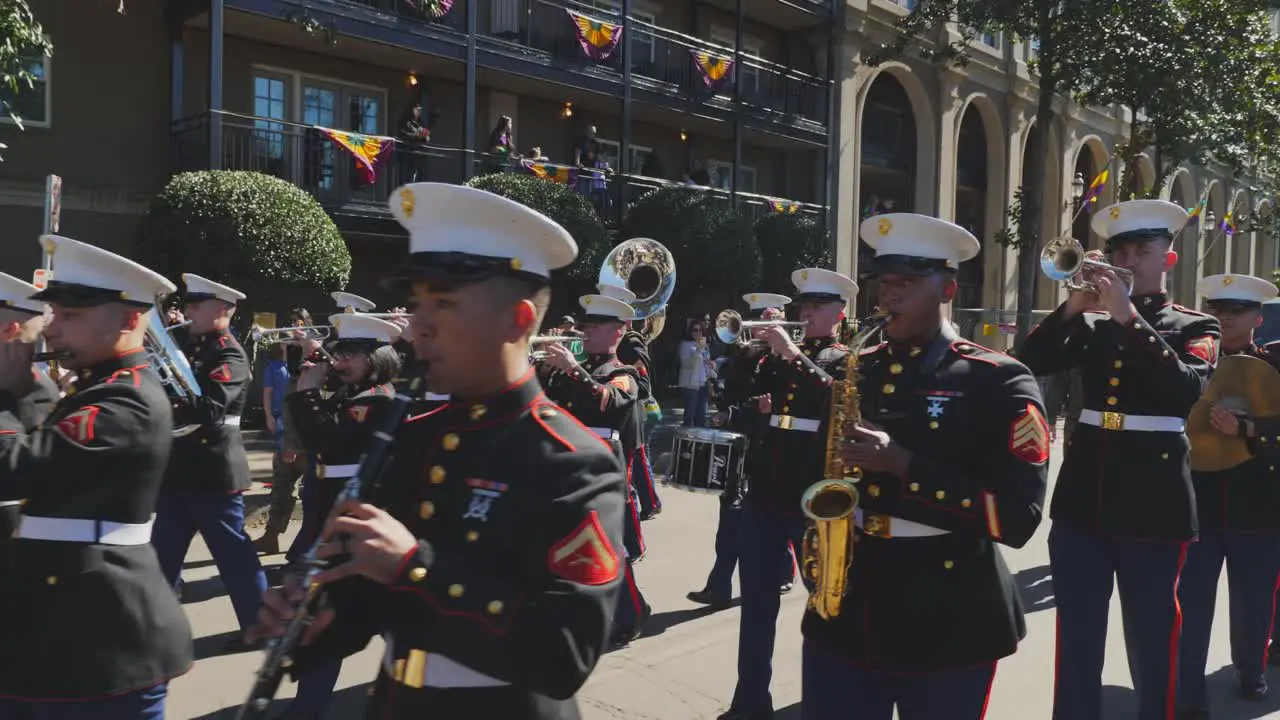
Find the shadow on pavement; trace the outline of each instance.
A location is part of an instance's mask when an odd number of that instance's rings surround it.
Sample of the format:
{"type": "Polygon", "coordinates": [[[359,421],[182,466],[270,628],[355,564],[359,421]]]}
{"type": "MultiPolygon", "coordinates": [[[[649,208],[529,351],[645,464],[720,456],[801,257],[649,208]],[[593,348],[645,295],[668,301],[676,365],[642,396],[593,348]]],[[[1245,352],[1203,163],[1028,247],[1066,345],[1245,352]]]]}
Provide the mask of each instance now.
{"type": "MultiPolygon", "coordinates": [[[[335,720],[349,720],[363,717],[368,698],[368,685],[359,685],[335,692],[331,697],[330,704],[323,718],[335,720]]],[[[240,706],[236,705],[193,718],[191,720],[233,720],[240,706]]],[[[290,717],[280,715],[288,706],[291,700],[276,700],[268,711],[267,717],[284,719],[290,717]]]]}
{"type": "Polygon", "coordinates": [[[215,565],[215,560],[211,559],[199,560],[188,560],[184,562],[183,567],[184,570],[192,570],[211,566],[215,565]]]}
{"type": "Polygon", "coordinates": [[[1137,696],[1133,688],[1117,686],[1105,685],[1101,689],[1101,702],[1102,718],[1117,720],[1136,717],[1137,711],[1137,696]]]}
{"type": "Polygon", "coordinates": [[[1050,568],[1048,564],[1020,571],[1013,576],[1016,586],[1019,590],[1026,612],[1031,613],[1055,608],[1055,601],[1050,568]]]}
{"type": "MultiPolygon", "coordinates": [[[[667,629],[688,621],[715,613],[709,606],[700,606],[695,608],[689,608],[653,614],[643,628],[643,638],[663,634],[667,629]]],[[[735,599],[730,607],[738,606],[740,599],[735,599]]]]}
{"type": "Polygon", "coordinates": [[[1262,701],[1252,702],[1241,699],[1237,694],[1239,685],[1234,667],[1227,664],[1206,677],[1207,689],[1214,720],[1253,720],[1263,718],[1274,718],[1280,710],[1280,697],[1275,686],[1280,682],[1280,672],[1270,668],[1267,674],[1272,690],[1262,701]]]}
{"type": "MultiPolygon", "coordinates": [[[[222,633],[200,637],[194,640],[194,656],[197,661],[224,655],[233,654],[227,647],[229,643],[240,635],[239,631],[229,631],[222,633]]],[[[251,652],[246,650],[245,653],[251,652]]]]}
{"type": "Polygon", "coordinates": [[[801,720],[802,714],[801,703],[797,702],[787,707],[775,710],[773,717],[776,720],[801,720]]]}
{"type": "Polygon", "coordinates": [[[205,579],[188,581],[184,580],[181,584],[180,600],[184,604],[203,602],[226,595],[226,589],[219,574],[205,579]]]}

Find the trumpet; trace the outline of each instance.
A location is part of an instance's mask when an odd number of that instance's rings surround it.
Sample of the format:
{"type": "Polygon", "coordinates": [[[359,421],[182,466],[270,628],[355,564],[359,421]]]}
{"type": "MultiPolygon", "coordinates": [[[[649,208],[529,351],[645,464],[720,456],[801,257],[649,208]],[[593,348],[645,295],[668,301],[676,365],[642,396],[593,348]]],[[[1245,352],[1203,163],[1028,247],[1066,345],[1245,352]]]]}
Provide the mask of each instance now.
{"type": "Polygon", "coordinates": [[[807,326],[807,322],[799,321],[771,320],[761,320],[745,321],[738,312],[728,309],[718,314],[715,320],[715,332],[718,339],[725,344],[734,345],[759,346],[765,343],[752,338],[752,331],[758,328],[772,327],[787,328],[794,332],[798,331],[802,332],[807,326]]]}
{"type": "Polygon", "coordinates": [[[295,326],[271,329],[265,329],[255,326],[250,333],[251,340],[255,343],[265,343],[300,344],[307,341],[321,342],[329,338],[333,327],[326,325],[317,326],[295,326]]]}
{"type": "MultiPolygon", "coordinates": [[[[574,336],[554,335],[547,336],[535,336],[530,339],[530,348],[540,345],[557,343],[564,344],[566,348],[571,354],[578,355],[582,354],[583,343],[582,338],[574,336]]],[[[531,350],[531,356],[533,360],[542,360],[546,358],[548,353],[542,350],[531,350]]]]}
{"type": "Polygon", "coordinates": [[[1042,252],[1041,265],[1043,273],[1053,280],[1061,282],[1071,291],[1097,292],[1097,285],[1087,278],[1088,271],[1104,270],[1113,272],[1123,280],[1132,292],[1133,282],[1133,273],[1126,269],[1088,258],[1081,243],[1069,235],[1064,235],[1048,243],[1042,252]]]}

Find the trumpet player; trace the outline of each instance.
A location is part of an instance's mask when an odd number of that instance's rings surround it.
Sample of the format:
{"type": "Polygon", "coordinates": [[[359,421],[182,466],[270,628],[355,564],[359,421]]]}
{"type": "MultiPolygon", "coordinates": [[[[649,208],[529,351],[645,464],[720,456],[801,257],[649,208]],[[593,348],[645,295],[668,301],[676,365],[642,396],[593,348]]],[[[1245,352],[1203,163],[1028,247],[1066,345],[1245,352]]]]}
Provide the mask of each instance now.
{"type": "Polygon", "coordinates": [[[173,422],[170,402],[143,349],[149,315],[158,297],[176,288],[160,275],[125,258],[62,236],[40,238],[57,263],[57,279],[27,299],[51,304],[53,316],[43,332],[48,346],[77,377],[77,391],[57,401],[45,422],[30,432],[16,421],[16,405],[33,387],[31,343],[0,343],[0,448],[0,497],[26,497],[17,535],[0,550],[0,607],[8,621],[0,651],[0,718],[38,718],[162,720],[168,681],[188,671],[193,661],[192,631],[150,545],[153,513],[170,453],[173,422]]]}
{"type": "MultiPolygon", "coordinates": [[[[634,309],[624,301],[600,293],[580,297],[579,302],[586,314],[581,320],[583,349],[587,356],[581,365],[563,344],[551,343],[545,347],[547,372],[543,375],[547,396],[567,410],[614,449],[627,471],[628,488],[623,537],[626,556],[623,590],[619,597],[611,641],[615,645],[623,645],[639,637],[652,611],[635,581],[634,564],[644,556],[645,549],[636,496],[631,484],[631,469],[641,440],[638,373],[635,368],[620,361],[616,353],[626,325],[635,315],[634,309]]],[[[615,293],[630,293],[624,289],[614,288],[615,293]]]]}
{"type": "MultiPolygon", "coordinates": [[[[631,487],[632,502],[637,505],[639,520],[648,520],[660,513],[663,505],[658,497],[648,451],[648,439],[647,404],[653,400],[652,390],[651,365],[647,339],[643,333],[634,329],[634,321],[628,321],[615,352],[619,361],[635,368],[638,382],[637,412],[640,434],[638,445],[628,468],[631,487]]],[[[627,288],[600,282],[597,287],[599,293],[630,304],[636,301],[636,295],[627,288]]]]}
{"type": "MultiPolygon", "coordinates": [[[[180,588],[182,565],[192,540],[198,531],[205,541],[229,595],[242,633],[255,625],[258,604],[267,587],[265,575],[244,526],[245,510],[243,492],[251,486],[250,473],[240,430],[240,418],[252,374],[246,354],[228,328],[237,304],[245,295],[235,289],[191,273],[183,273],[185,318],[190,321],[187,353],[202,394],[173,409],[177,425],[196,424],[196,431],[175,439],[165,483],[158,502],[154,544],[166,577],[175,588],[180,588]]],[[[224,650],[235,652],[250,649],[239,635],[230,641],[224,650]]]]}
{"type": "Polygon", "coordinates": [[[897,213],[870,217],[860,226],[861,239],[876,251],[867,275],[876,281],[879,305],[887,319],[883,344],[864,350],[859,360],[861,417],[846,427],[839,451],[846,466],[861,469],[860,505],[854,516],[859,539],[853,551],[842,608],[827,619],[811,606],[803,621],[803,712],[811,720],[892,720],[895,709],[900,720],[980,720],[984,715],[998,660],[1014,653],[1025,631],[1019,591],[995,545],[1024,546],[1041,520],[1050,445],[1038,384],[1026,367],[1004,355],[961,339],[941,313],[956,295],[958,266],[979,254],[979,241],[960,226],[924,215],[897,213]]]}
{"type": "MultiPolygon", "coordinates": [[[[294,673],[360,649],[378,632],[387,639],[382,671],[373,688],[369,718],[501,718],[505,720],[566,720],[579,717],[574,697],[604,650],[622,572],[621,530],[624,482],[621,464],[597,436],[545,398],[529,365],[528,341],[547,309],[551,270],[571,264],[577,252],[572,237],[555,222],[520,204],[468,187],[422,183],[397,189],[391,210],[410,233],[409,281],[417,301],[412,325],[438,391],[450,393],[454,400],[434,412],[409,419],[395,434],[392,460],[377,496],[336,506],[323,535],[327,556],[346,549],[351,559],[319,576],[331,589],[331,606],[317,616],[292,667],[294,673]]],[[[272,591],[261,614],[268,632],[280,633],[292,610],[282,591],[272,591]]]]}
{"type": "MultiPolygon", "coordinates": [[[[0,273],[0,342],[36,344],[46,323],[46,309],[43,303],[31,299],[40,289],[8,274],[0,273]]],[[[0,410],[0,415],[9,415],[6,428],[16,423],[28,435],[42,422],[62,394],[49,372],[42,372],[32,367],[33,382],[30,388],[22,397],[1,399],[9,401],[12,409],[0,410]]],[[[0,495],[0,542],[6,541],[16,530],[21,508],[21,498],[6,499],[0,495]]]]}
{"type": "MultiPolygon", "coordinates": [[[[1274,470],[1280,445],[1268,442],[1278,431],[1267,427],[1279,419],[1240,417],[1220,406],[1211,410],[1212,427],[1224,435],[1245,438],[1257,455],[1238,466],[1218,472],[1192,471],[1199,524],[1199,540],[1189,546],[1178,592],[1183,618],[1179,692],[1180,717],[1184,720],[1209,718],[1205,671],[1220,574],[1225,561],[1229,585],[1231,654],[1242,699],[1261,701],[1268,691],[1265,673],[1277,580],[1280,576],[1280,477],[1274,470]]],[[[1218,319],[1222,329],[1221,355],[1246,355],[1259,358],[1280,369],[1280,355],[1273,355],[1254,344],[1254,330],[1262,324],[1261,304],[1277,297],[1276,285],[1264,279],[1245,275],[1225,274],[1201,278],[1197,288],[1209,313],[1218,319]]],[[[1221,366],[1214,374],[1230,371],[1221,366]]]]}
{"type": "MultiPolygon", "coordinates": [[[[831,395],[832,373],[838,373],[849,350],[834,337],[846,306],[857,294],[857,283],[845,276],[823,268],[798,269],[790,277],[796,288],[799,319],[806,323],[804,340],[798,346],[782,327],[766,327],[754,330],[755,339],[768,345],[769,353],[760,359],[751,395],[758,397],[757,410],[768,420],[748,458],[751,481],[744,501],[739,564],[742,598],[738,654],[738,676],[731,707],[719,720],[753,720],[772,717],[771,664],[780,601],[778,567],[789,546],[800,547],[806,523],[800,509],[800,496],[809,485],[821,479],[825,438],[824,428],[831,395]]],[[[763,310],[764,320],[781,320],[780,310],[763,310]]]]}
{"type": "Polygon", "coordinates": [[[1139,720],[1165,720],[1174,712],[1181,617],[1175,592],[1189,545],[1197,536],[1197,516],[1189,469],[1185,418],[1201,394],[1218,355],[1220,328],[1215,318],[1171,303],[1164,280],[1179,258],[1171,243],[1188,222],[1187,210],[1160,200],[1134,200],[1104,208],[1093,217],[1092,229],[1106,240],[1112,263],[1132,279],[1127,283],[1116,271],[1096,265],[1089,271],[1090,285],[1075,291],[1029,335],[1017,356],[1040,377],[1080,367],[1084,405],[1058,476],[1050,510],[1053,524],[1048,538],[1058,620],[1054,720],[1100,717],[1101,683],[1110,597],[1118,585],[1131,676],[1137,693],[1139,720]]]}

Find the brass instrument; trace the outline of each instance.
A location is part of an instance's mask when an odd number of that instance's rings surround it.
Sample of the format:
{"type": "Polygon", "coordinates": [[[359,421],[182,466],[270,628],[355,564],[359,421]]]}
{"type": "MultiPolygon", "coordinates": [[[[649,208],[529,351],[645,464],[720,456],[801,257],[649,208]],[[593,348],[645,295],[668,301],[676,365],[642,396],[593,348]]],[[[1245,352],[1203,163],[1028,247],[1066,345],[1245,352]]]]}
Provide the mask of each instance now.
{"type": "Polygon", "coordinates": [[[1207,388],[1188,414],[1186,431],[1190,445],[1189,463],[1192,470],[1205,472],[1222,471],[1241,465],[1253,457],[1244,438],[1225,435],[1214,428],[1210,419],[1212,408],[1216,405],[1251,418],[1280,418],[1280,373],[1266,361],[1247,355],[1232,355],[1220,357],[1207,388]]]}
{"type": "Polygon", "coordinates": [[[329,338],[333,327],[326,325],[318,325],[316,326],[293,326],[270,329],[255,327],[251,330],[250,337],[253,342],[269,344],[277,343],[286,344],[300,344],[309,340],[321,342],[329,338]]]}
{"type": "Polygon", "coordinates": [[[806,530],[802,545],[802,567],[804,575],[815,586],[807,604],[825,620],[839,615],[848,587],[848,574],[853,562],[856,524],[855,515],[859,500],[856,484],[861,478],[861,469],[856,466],[846,467],[839,451],[845,428],[862,420],[858,379],[859,353],[869,340],[888,323],[887,313],[876,316],[851,340],[843,379],[833,380],[826,448],[824,479],[808,487],[801,498],[801,510],[813,523],[806,530]]]}
{"type": "Polygon", "coordinates": [[[739,345],[757,347],[767,344],[752,337],[753,330],[766,327],[775,327],[791,329],[794,334],[802,334],[808,322],[798,321],[772,320],[743,320],[739,313],[731,309],[727,309],[718,314],[715,319],[715,334],[720,341],[729,345],[739,345]]]}
{"type": "MultiPolygon", "coordinates": [[[[148,364],[156,374],[170,399],[179,404],[189,404],[192,399],[202,395],[202,391],[186,356],[177,345],[171,335],[172,328],[167,326],[159,310],[154,306],[148,314],[149,321],[144,339],[144,353],[148,364]]],[[[183,437],[196,431],[201,425],[190,424],[174,427],[173,437],[183,437]]]]}
{"type": "Polygon", "coordinates": [[[579,356],[583,354],[583,341],[581,337],[565,335],[550,335],[548,336],[535,336],[530,339],[531,359],[535,361],[544,360],[547,356],[547,351],[532,349],[536,346],[557,343],[564,344],[566,348],[572,355],[579,356]]]}
{"type": "Polygon", "coordinates": [[[635,320],[644,322],[639,330],[647,342],[651,342],[664,330],[666,307],[675,289],[677,275],[673,256],[663,245],[649,238],[635,238],[623,242],[613,248],[604,261],[598,279],[598,284],[609,285],[626,288],[636,295],[636,300],[630,304],[635,311],[635,320]]]}
{"type": "Polygon", "coordinates": [[[1096,260],[1087,258],[1085,250],[1079,241],[1069,235],[1064,235],[1048,243],[1042,252],[1041,265],[1044,274],[1055,281],[1063,282],[1067,289],[1074,291],[1097,292],[1097,286],[1087,278],[1090,270],[1109,270],[1124,280],[1132,292],[1133,282],[1133,275],[1131,271],[1096,260]]]}

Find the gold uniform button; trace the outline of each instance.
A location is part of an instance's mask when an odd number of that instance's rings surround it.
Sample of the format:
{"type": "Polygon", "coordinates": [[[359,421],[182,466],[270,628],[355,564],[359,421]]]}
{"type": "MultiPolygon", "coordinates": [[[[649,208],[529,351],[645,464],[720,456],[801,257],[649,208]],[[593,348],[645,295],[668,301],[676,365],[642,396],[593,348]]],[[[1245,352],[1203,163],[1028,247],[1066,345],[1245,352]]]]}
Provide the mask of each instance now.
{"type": "Polygon", "coordinates": [[[890,366],[889,370],[891,374],[896,375],[903,373],[903,366],[899,363],[894,363],[890,366]]]}
{"type": "Polygon", "coordinates": [[[936,499],[940,500],[944,500],[946,496],[945,491],[939,489],[935,494],[936,499]]]}
{"type": "Polygon", "coordinates": [[[447,451],[451,451],[456,450],[460,443],[460,437],[455,433],[448,433],[443,437],[442,444],[443,448],[447,451]]]}
{"type": "Polygon", "coordinates": [[[881,491],[878,485],[873,484],[868,487],[868,493],[873,497],[878,497],[881,491]]]}
{"type": "Polygon", "coordinates": [[[487,407],[482,404],[476,404],[470,408],[469,415],[470,419],[474,421],[481,419],[487,412],[487,407]]]}
{"type": "Polygon", "coordinates": [[[1169,459],[1169,453],[1165,452],[1161,453],[1161,457],[1164,461],[1169,459]]]}
{"type": "Polygon", "coordinates": [[[919,484],[914,482],[909,485],[909,490],[912,492],[918,492],[919,490],[919,484]]]}
{"type": "Polygon", "coordinates": [[[415,567],[409,572],[408,576],[411,581],[416,583],[421,582],[427,577],[427,569],[420,567],[415,567]]]}
{"type": "Polygon", "coordinates": [[[966,498],[961,501],[961,505],[963,508],[967,508],[971,507],[972,503],[970,499],[966,498]]]}
{"type": "Polygon", "coordinates": [[[782,408],[782,412],[783,414],[787,414],[791,411],[788,405],[784,405],[782,408]]]}
{"type": "Polygon", "coordinates": [[[1113,362],[1113,366],[1115,369],[1119,369],[1123,367],[1123,362],[1120,360],[1116,360],[1113,362]]]}
{"type": "Polygon", "coordinates": [[[571,408],[573,405],[572,401],[568,401],[563,405],[567,408],[571,408]]]}
{"type": "Polygon", "coordinates": [[[539,411],[539,416],[544,419],[553,417],[557,414],[555,410],[548,408],[539,411]]]}
{"type": "Polygon", "coordinates": [[[1110,386],[1115,387],[1120,384],[1120,379],[1116,377],[1112,377],[1109,381],[1110,386]]]}
{"type": "Polygon", "coordinates": [[[419,514],[422,519],[427,520],[431,519],[436,511],[433,503],[429,501],[423,501],[420,505],[419,514]]]}
{"type": "Polygon", "coordinates": [[[460,584],[453,584],[448,589],[448,593],[450,597],[456,599],[461,597],[464,593],[464,587],[460,584]]]}
{"type": "Polygon", "coordinates": [[[944,569],[949,570],[953,569],[955,563],[951,560],[946,560],[943,564],[944,569]]]}
{"type": "Polygon", "coordinates": [[[45,580],[46,584],[52,586],[57,584],[58,580],[57,576],[50,575],[52,576],[46,576],[45,580]]]}
{"type": "Polygon", "coordinates": [[[913,347],[909,353],[909,357],[914,358],[919,356],[923,352],[922,348],[918,347],[913,347]]]}
{"type": "Polygon", "coordinates": [[[1172,353],[1171,352],[1170,350],[1166,350],[1162,351],[1162,356],[1166,358],[1170,357],[1172,353]]]}
{"type": "Polygon", "coordinates": [[[430,467],[429,476],[430,482],[433,484],[440,484],[444,482],[446,475],[445,469],[441,466],[437,466],[430,467]]]}
{"type": "Polygon", "coordinates": [[[930,421],[929,424],[930,429],[935,429],[935,430],[939,428],[939,423],[936,421],[930,421]]]}
{"type": "Polygon", "coordinates": [[[472,531],[467,532],[465,537],[467,542],[474,542],[478,540],[479,534],[477,531],[472,530],[472,531]]]}
{"type": "Polygon", "coordinates": [[[788,393],[786,397],[788,401],[789,400],[793,400],[794,398],[794,393],[788,393]]]}
{"type": "Polygon", "coordinates": [[[1106,400],[1106,404],[1110,406],[1114,406],[1118,403],[1118,399],[1115,397],[1108,397],[1106,400]]]}
{"type": "Polygon", "coordinates": [[[1148,342],[1152,344],[1156,343],[1156,337],[1153,335],[1149,335],[1148,338],[1148,342]]]}
{"type": "Polygon", "coordinates": [[[896,391],[896,387],[892,383],[883,385],[882,390],[884,394],[892,394],[896,391]]]}
{"type": "Polygon", "coordinates": [[[493,615],[498,615],[502,613],[504,606],[504,604],[500,601],[495,600],[490,602],[487,606],[487,611],[493,615]]]}

